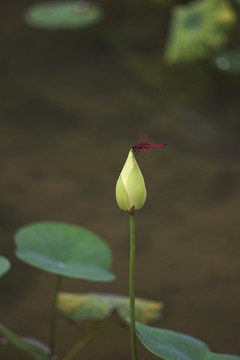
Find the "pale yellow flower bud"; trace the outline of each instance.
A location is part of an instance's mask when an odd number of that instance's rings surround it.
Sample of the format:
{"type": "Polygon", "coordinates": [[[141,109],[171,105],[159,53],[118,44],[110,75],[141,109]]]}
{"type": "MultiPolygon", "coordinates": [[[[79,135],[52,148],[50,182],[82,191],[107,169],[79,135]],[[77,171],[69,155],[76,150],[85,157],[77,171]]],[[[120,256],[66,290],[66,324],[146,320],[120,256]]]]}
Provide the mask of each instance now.
{"type": "Polygon", "coordinates": [[[131,149],[128,156],[121,173],[117,181],[116,188],[116,199],[119,207],[123,210],[132,213],[141,208],[145,204],[147,194],[144,179],[140,169],[137,163],[134,155],[131,149]]]}

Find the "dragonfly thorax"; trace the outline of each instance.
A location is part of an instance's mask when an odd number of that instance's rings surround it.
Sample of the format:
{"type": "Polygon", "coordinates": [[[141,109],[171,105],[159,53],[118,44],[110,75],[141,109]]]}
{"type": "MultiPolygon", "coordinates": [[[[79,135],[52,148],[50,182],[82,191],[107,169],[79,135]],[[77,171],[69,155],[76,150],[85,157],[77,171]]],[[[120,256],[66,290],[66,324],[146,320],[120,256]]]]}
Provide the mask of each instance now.
{"type": "Polygon", "coordinates": [[[136,152],[144,148],[144,145],[142,144],[136,144],[138,145],[133,145],[132,147],[132,151],[135,152],[136,152]]]}

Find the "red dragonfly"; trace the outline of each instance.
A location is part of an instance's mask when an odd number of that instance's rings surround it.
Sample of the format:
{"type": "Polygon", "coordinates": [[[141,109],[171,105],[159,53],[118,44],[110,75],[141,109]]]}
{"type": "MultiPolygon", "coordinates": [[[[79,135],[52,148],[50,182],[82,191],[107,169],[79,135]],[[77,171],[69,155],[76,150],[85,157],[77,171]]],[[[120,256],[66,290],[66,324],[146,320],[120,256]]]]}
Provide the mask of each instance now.
{"type": "Polygon", "coordinates": [[[155,147],[158,147],[168,145],[166,144],[151,144],[151,141],[149,137],[149,133],[147,132],[145,133],[140,130],[142,129],[139,129],[139,142],[137,145],[133,145],[132,147],[132,151],[138,153],[139,150],[143,150],[141,151],[145,152],[145,150],[155,147]]]}

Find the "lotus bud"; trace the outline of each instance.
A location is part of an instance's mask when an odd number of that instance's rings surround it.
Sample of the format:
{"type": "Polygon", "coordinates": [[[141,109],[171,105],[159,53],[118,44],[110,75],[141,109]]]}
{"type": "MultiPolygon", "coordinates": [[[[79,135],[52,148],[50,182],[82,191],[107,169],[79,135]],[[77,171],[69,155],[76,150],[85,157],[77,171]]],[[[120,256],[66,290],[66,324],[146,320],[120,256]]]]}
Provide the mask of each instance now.
{"type": "Polygon", "coordinates": [[[121,209],[130,213],[134,213],[138,209],[142,208],[146,200],[147,193],[143,176],[133,153],[131,148],[129,152],[127,159],[124,165],[116,184],[116,198],[118,205],[121,209]]]}

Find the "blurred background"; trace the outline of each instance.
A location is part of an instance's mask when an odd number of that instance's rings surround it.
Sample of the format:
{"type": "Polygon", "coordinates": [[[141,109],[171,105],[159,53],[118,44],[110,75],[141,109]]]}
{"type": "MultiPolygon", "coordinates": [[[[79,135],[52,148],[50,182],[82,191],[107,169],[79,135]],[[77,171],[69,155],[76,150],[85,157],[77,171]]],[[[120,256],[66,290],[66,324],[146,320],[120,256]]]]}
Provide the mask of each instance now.
{"type": "MultiPolygon", "coordinates": [[[[136,215],[137,230],[136,271],[136,296],[163,301],[165,305],[163,317],[152,325],[186,333],[205,341],[214,352],[240,354],[239,331],[240,324],[239,207],[240,185],[239,151],[240,109],[239,2],[235,1],[213,0],[176,1],[144,0],[120,1],[100,0],[91,5],[85,2],[71,4],[73,11],[65,8],[66,3],[43,4],[29,0],[9,0],[1,4],[0,89],[1,93],[0,142],[1,173],[0,180],[0,253],[11,260],[12,268],[0,281],[0,306],[1,322],[18,334],[48,341],[49,312],[55,277],[29,267],[14,257],[14,233],[19,227],[33,222],[46,220],[63,221],[87,227],[100,235],[113,250],[113,270],[118,279],[111,283],[98,283],[64,278],[64,291],[85,292],[101,292],[128,295],[129,232],[128,216],[118,208],[115,199],[115,185],[131,145],[138,143],[138,127],[149,130],[155,143],[168,143],[166,147],[152,150],[148,157],[138,155],[137,160],[145,178],[148,193],[147,204],[136,215]]],[[[102,325],[99,336],[82,351],[82,357],[86,360],[96,357],[106,360],[130,359],[129,332],[114,315],[102,325]]],[[[58,319],[57,350],[60,359],[87,330],[89,322],[74,326],[66,322],[60,314],[58,319]]],[[[16,352],[4,353],[4,360],[29,359],[16,352]]],[[[156,358],[139,344],[140,359],[150,360],[156,358]]]]}

